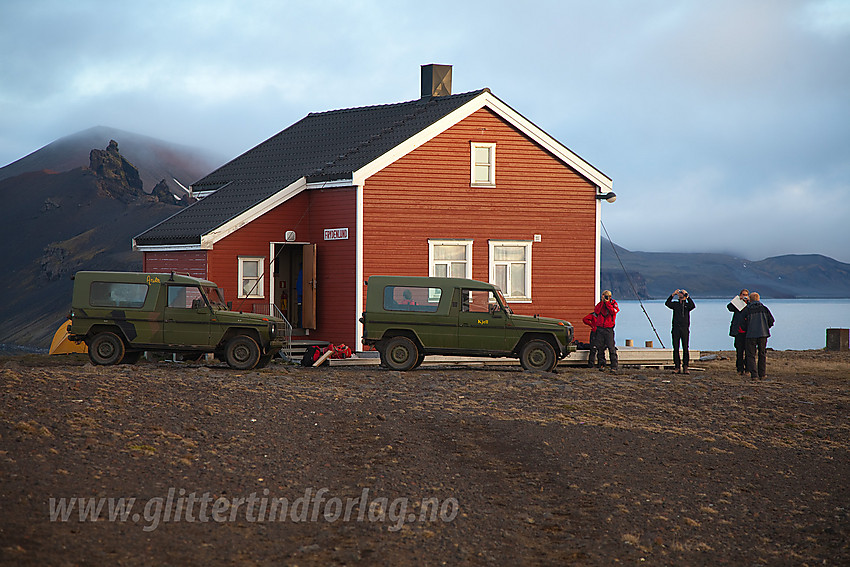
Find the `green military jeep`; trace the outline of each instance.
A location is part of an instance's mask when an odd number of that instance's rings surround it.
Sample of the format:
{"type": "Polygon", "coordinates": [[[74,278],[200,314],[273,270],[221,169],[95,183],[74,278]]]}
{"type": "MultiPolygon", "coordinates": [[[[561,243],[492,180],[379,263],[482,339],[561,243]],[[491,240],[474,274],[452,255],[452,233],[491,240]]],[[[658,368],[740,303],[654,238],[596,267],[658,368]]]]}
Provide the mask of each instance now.
{"type": "Polygon", "coordinates": [[[220,290],[213,282],[183,275],[121,272],[82,272],[75,274],[69,335],[70,340],[86,343],[90,359],[94,364],[105,365],[136,362],[144,351],[179,353],[199,359],[204,353],[213,353],[233,368],[242,370],[265,366],[283,346],[286,334],[286,320],[257,314],[234,312],[225,304],[220,290]]]}
{"type": "Polygon", "coordinates": [[[367,283],[366,309],[361,320],[364,326],[363,343],[374,347],[379,351],[383,365],[396,370],[409,370],[420,366],[426,355],[433,354],[519,358],[522,367],[528,370],[551,371],[559,360],[575,350],[572,324],[562,320],[514,314],[497,287],[491,284],[468,279],[425,277],[371,276],[367,283]]]}

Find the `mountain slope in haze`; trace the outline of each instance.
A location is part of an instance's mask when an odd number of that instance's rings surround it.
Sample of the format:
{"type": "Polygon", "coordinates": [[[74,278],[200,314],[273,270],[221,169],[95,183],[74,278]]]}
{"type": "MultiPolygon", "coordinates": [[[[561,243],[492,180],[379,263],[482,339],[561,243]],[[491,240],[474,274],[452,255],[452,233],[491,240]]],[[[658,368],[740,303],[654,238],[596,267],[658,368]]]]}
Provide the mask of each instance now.
{"type": "Polygon", "coordinates": [[[754,261],[724,254],[690,253],[636,252],[615,245],[616,254],[610,242],[602,239],[602,287],[613,291],[617,297],[625,299],[664,299],[675,289],[687,289],[693,297],[716,298],[732,297],[743,288],[758,292],[767,298],[850,298],[850,265],[821,255],[785,255],[754,261]],[[622,261],[638,292],[637,297],[619,261],[622,261]]]}
{"type": "Polygon", "coordinates": [[[172,194],[163,189],[150,195],[143,191],[141,179],[145,175],[121,155],[118,145],[113,141],[104,150],[90,149],[88,167],[79,167],[60,173],[36,171],[0,180],[0,255],[5,276],[0,283],[0,342],[46,348],[56,330],[70,309],[72,282],[69,276],[81,270],[139,271],[142,266],[142,254],[131,250],[132,237],[180,210],[172,194]]]}
{"type": "Polygon", "coordinates": [[[121,154],[139,170],[145,192],[149,193],[163,180],[173,194],[182,196],[188,186],[226,161],[204,150],[179,145],[141,135],[103,126],[97,126],[59,139],[12,163],[0,168],[0,180],[35,171],[65,172],[76,168],[89,166],[90,151],[94,148],[106,148],[111,140],[115,140],[121,149],[121,154]]]}

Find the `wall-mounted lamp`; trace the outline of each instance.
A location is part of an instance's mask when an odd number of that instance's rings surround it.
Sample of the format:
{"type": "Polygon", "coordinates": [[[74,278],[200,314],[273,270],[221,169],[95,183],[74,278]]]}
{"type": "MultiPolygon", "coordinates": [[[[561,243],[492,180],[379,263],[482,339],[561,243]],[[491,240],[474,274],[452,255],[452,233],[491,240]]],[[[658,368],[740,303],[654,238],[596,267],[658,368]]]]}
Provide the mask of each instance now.
{"type": "Polygon", "coordinates": [[[295,231],[290,230],[285,232],[285,241],[288,242],[294,242],[296,238],[296,234],[295,231]]]}
{"type": "Polygon", "coordinates": [[[601,200],[603,199],[610,203],[612,203],[616,201],[616,195],[613,191],[609,191],[609,192],[604,194],[600,193],[596,194],[596,198],[597,200],[601,200]]]}

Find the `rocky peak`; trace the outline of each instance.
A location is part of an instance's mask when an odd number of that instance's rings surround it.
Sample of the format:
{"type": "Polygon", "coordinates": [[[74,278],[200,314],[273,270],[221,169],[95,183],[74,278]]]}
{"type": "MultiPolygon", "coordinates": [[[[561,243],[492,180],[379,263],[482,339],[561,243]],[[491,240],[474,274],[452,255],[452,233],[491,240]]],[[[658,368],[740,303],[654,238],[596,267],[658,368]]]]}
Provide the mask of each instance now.
{"type": "Polygon", "coordinates": [[[95,174],[98,193],[101,197],[112,198],[127,203],[143,198],[168,204],[187,205],[192,201],[188,198],[176,198],[171,191],[165,179],[161,180],[149,194],[143,190],[143,183],[137,168],[120,154],[118,144],[115,140],[111,140],[105,150],[92,149],[90,153],[90,163],[89,170],[95,174]]]}
{"type": "Polygon", "coordinates": [[[99,192],[102,196],[115,198],[123,202],[130,202],[145,194],[143,190],[143,184],[137,168],[120,155],[117,142],[111,139],[106,150],[93,149],[90,153],[90,168],[97,178],[97,184],[99,192]]]}
{"type": "Polygon", "coordinates": [[[172,193],[167,181],[163,179],[154,187],[150,194],[150,196],[161,202],[169,204],[177,204],[183,206],[190,204],[197,199],[193,199],[187,192],[182,198],[172,193]]]}

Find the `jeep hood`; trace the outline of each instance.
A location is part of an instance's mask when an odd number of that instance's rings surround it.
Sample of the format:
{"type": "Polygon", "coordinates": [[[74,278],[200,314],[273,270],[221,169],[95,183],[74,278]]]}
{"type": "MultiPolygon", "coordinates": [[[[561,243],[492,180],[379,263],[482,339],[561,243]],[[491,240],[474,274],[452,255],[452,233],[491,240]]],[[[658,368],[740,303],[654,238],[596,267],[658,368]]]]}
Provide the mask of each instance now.
{"type": "Polygon", "coordinates": [[[248,313],[235,311],[221,310],[215,310],[214,312],[217,319],[222,322],[239,323],[247,323],[257,325],[266,324],[270,322],[281,324],[283,320],[277,317],[254,313],[248,313]]]}
{"type": "Polygon", "coordinates": [[[532,325],[550,325],[557,328],[568,328],[573,326],[570,323],[564,320],[552,318],[523,315],[512,314],[511,317],[512,321],[516,324],[525,325],[525,324],[532,325]]]}

